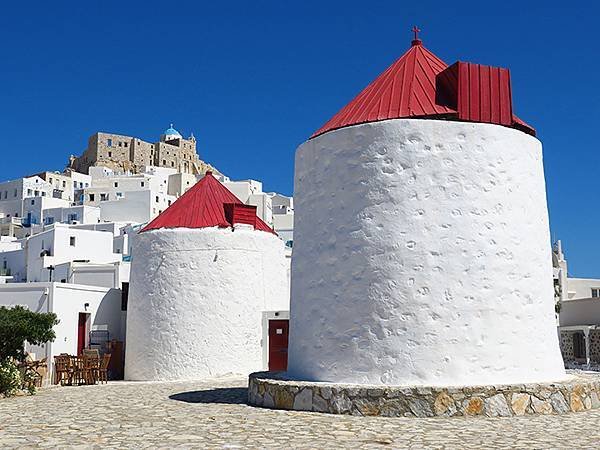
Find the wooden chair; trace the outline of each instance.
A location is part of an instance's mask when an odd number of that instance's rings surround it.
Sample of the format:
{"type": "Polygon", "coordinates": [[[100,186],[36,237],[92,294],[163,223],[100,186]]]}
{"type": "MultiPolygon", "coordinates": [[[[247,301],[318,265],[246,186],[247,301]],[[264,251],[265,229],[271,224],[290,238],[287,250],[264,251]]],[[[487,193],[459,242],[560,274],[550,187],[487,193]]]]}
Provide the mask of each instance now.
{"type": "Polygon", "coordinates": [[[87,355],[83,357],[83,376],[85,384],[95,384],[97,379],[98,379],[100,366],[100,362],[99,358],[95,355],[87,355]]]}
{"type": "Polygon", "coordinates": [[[55,359],[55,372],[56,376],[55,381],[55,385],[60,383],[63,387],[65,384],[72,384],[73,378],[73,373],[71,369],[70,358],[68,355],[59,355],[54,357],[55,359]]]}
{"type": "Polygon", "coordinates": [[[79,356],[72,356],[70,360],[73,374],[72,376],[74,380],[77,384],[85,384],[87,379],[86,375],[85,364],[84,358],[79,356]]]}
{"type": "Polygon", "coordinates": [[[108,381],[108,375],[107,375],[109,363],[111,358],[111,354],[104,354],[101,363],[99,370],[99,380],[102,384],[102,382],[107,383],[108,381]]]}

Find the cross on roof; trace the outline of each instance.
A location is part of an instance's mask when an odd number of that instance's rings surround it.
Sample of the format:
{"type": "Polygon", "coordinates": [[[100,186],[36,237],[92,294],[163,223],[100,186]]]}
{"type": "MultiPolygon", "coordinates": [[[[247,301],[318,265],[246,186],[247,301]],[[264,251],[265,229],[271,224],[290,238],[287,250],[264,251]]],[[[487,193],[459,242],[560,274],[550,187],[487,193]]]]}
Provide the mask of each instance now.
{"type": "Polygon", "coordinates": [[[416,26],[413,26],[412,30],[414,34],[414,39],[417,40],[418,40],[418,34],[421,30],[415,25],[416,26]]]}

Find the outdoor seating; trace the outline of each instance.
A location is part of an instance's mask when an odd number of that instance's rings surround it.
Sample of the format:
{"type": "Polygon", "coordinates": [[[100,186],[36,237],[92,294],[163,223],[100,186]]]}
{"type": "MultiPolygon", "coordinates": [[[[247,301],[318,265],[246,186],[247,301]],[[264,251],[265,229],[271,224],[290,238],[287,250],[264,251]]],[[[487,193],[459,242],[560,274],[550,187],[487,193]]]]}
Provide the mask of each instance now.
{"type": "Polygon", "coordinates": [[[87,384],[95,384],[99,381],[107,382],[108,378],[107,371],[110,360],[110,354],[106,354],[101,359],[97,350],[89,352],[84,352],[82,356],[75,356],[64,354],[55,356],[55,384],[68,385],[76,384],[80,385],[87,384]]]}
{"type": "Polygon", "coordinates": [[[23,385],[22,387],[25,389],[37,388],[42,387],[43,382],[43,378],[46,372],[45,370],[46,368],[47,362],[46,358],[42,358],[44,359],[38,360],[27,359],[20,363],[19,367],[22,373],[23,385]]]}

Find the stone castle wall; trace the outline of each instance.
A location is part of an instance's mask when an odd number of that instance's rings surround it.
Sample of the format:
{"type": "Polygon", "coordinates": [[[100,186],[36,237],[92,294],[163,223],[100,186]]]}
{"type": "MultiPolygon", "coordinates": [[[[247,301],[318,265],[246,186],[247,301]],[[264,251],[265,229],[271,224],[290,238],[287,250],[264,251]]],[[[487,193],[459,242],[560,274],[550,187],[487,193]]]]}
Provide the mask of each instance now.
{"type": "Polygon", "coordinates": [[[196,174],[203,173],[201,169],[207,164],[200,160],[196,151],[196,140],[178,139],[173,141],[150,143],[134,137],[108,133],[97,133],[88,139],[88,146],[81,156],[75,158],[71,163],[70,168],[82,173],[88,173],[90,167],[100,165],[119,171],[130,171],[134,173],[140,172],[143,166],[152,166],[172,168],[180,172],[196,174]]]}

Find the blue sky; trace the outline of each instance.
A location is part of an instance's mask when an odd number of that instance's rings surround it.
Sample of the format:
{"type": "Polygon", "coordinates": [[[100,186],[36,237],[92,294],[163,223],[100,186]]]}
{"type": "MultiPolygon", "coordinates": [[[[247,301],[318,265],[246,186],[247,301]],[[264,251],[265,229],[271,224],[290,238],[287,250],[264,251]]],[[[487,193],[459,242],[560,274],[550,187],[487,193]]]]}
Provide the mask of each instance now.
{"type": "Polygon", "coordinates": [[[598,83],[600,41],[595,30],[600,8],[593,3],[568,2],[562,9],[549,2],[489,2],[311,1],[298,2],[262,1],[199,2],[195,1],[53,1],[6,2],[0,16],[0,109],[1,160],[0,179],[11,179],[45,169],[62,170],[70,153],[79,154],[86,146],[87,138],[96,131],[123,133],[154,141],[171,121],[184,135],[195,132],[200,156],[234,179],[255,178],[263,181],[265,189],[293,193],[293,158],[296,147],[408,48],[413,23],[421,27],[424,44],[447,63],[462,60],[511,68],[515,109],[519,116],[536,127],[543,143],[552,235],[563,240],[572,275],[600,277],[600,237],[596,231],[600,218],[598,177],[600,157],[596,133],[600,123],[598,83]]]}

